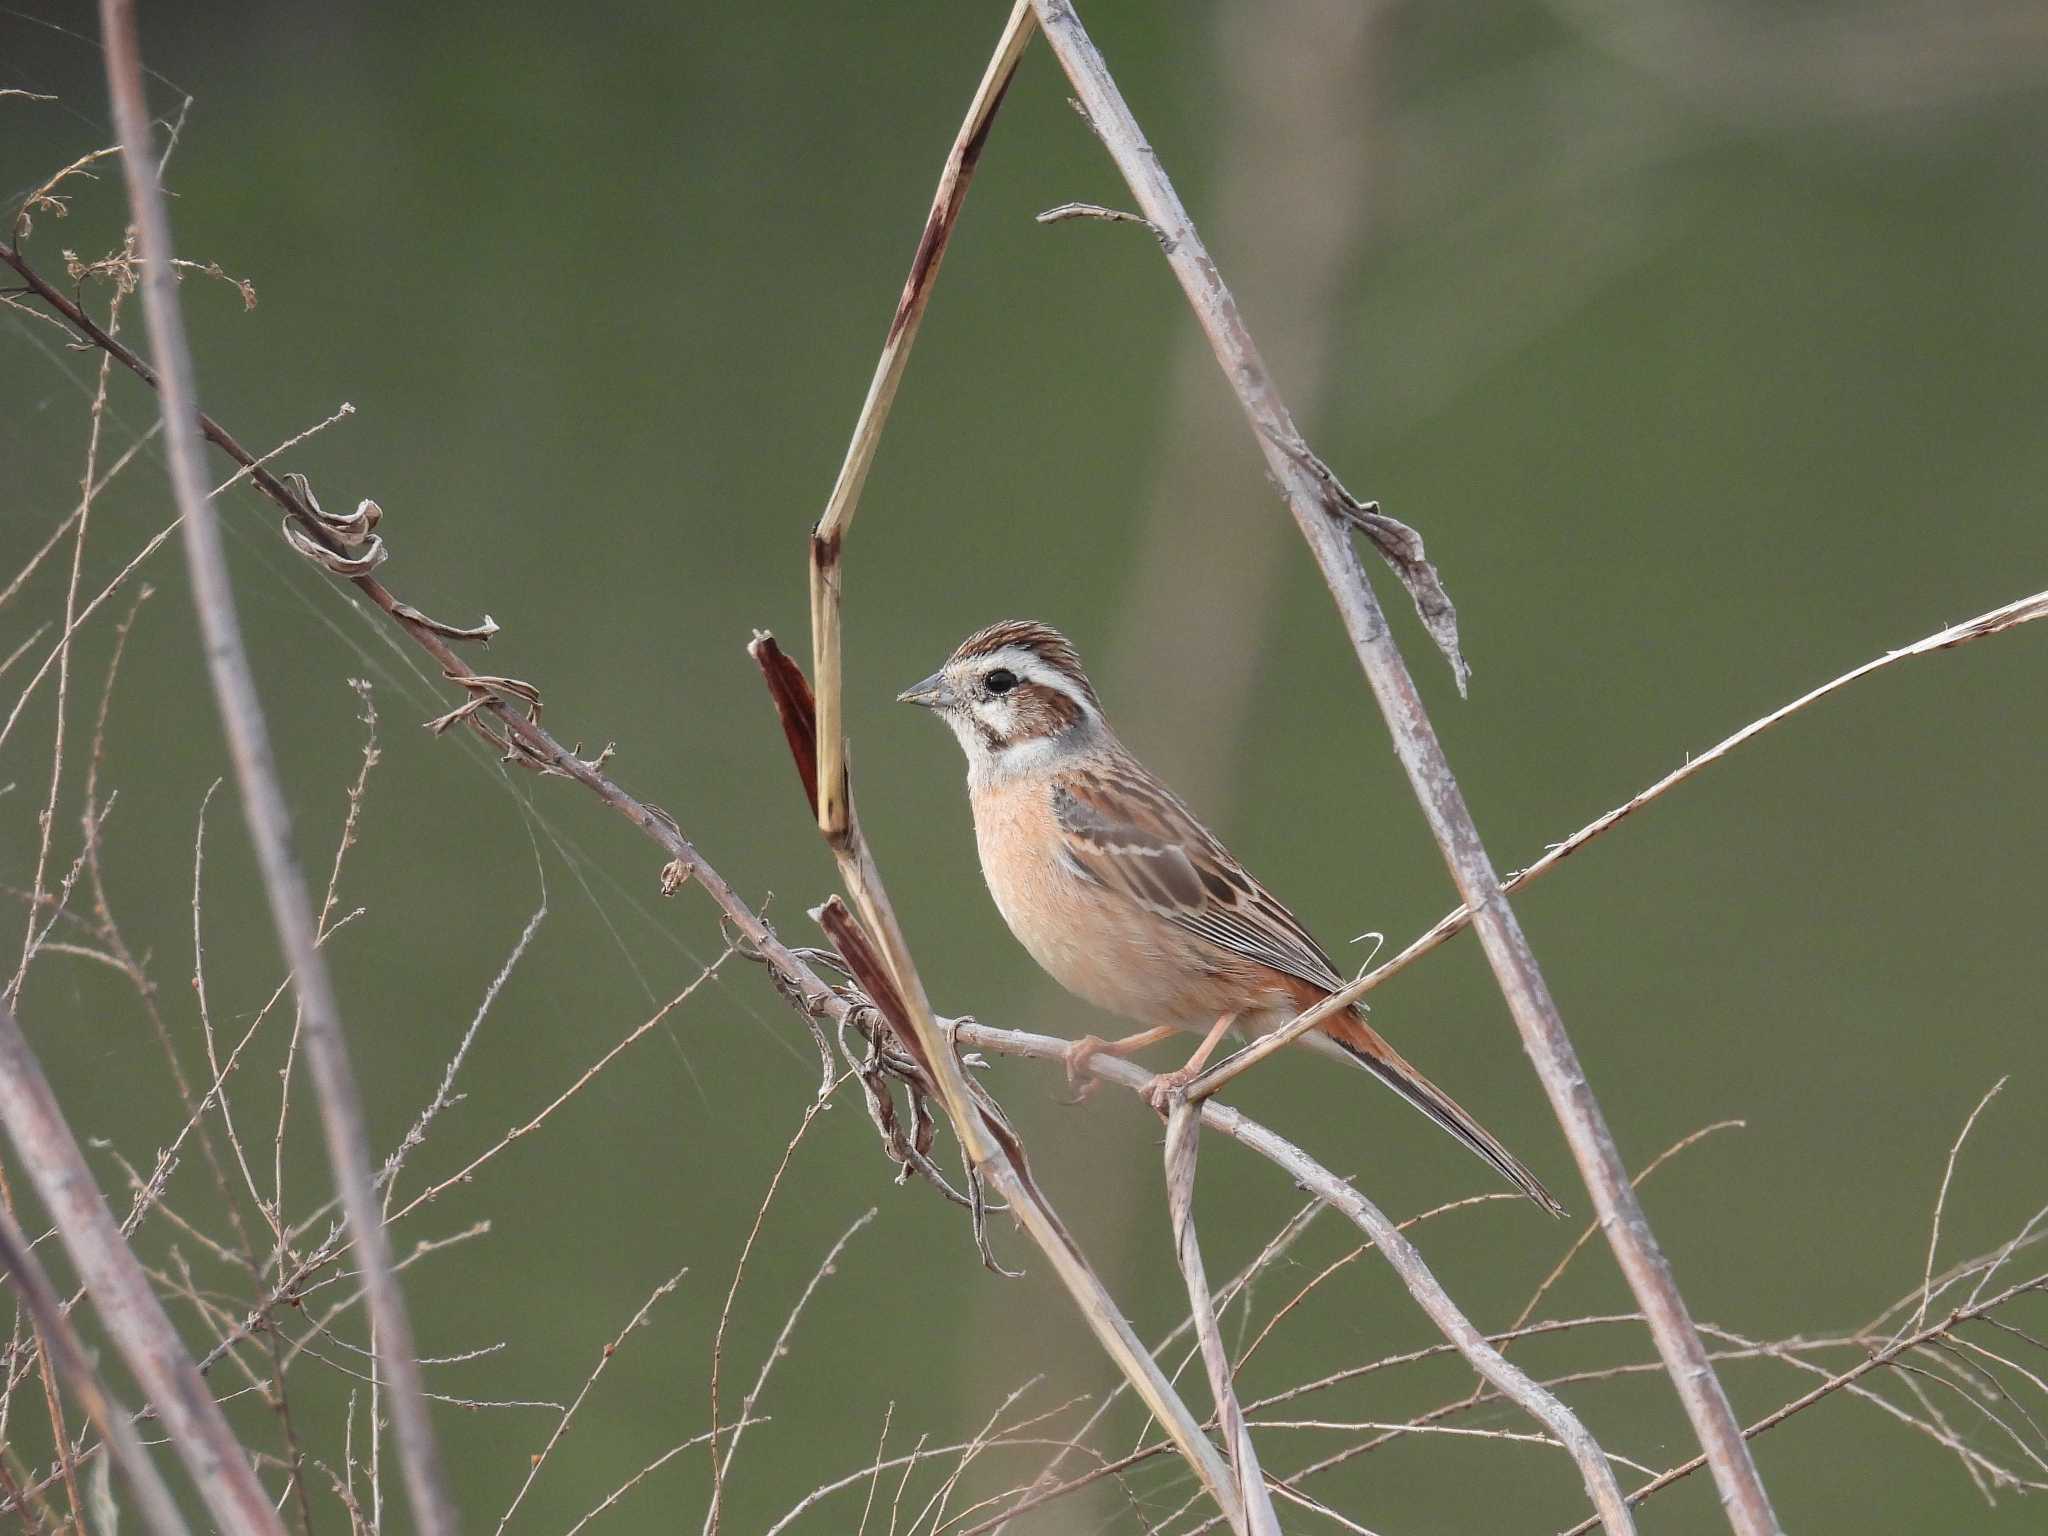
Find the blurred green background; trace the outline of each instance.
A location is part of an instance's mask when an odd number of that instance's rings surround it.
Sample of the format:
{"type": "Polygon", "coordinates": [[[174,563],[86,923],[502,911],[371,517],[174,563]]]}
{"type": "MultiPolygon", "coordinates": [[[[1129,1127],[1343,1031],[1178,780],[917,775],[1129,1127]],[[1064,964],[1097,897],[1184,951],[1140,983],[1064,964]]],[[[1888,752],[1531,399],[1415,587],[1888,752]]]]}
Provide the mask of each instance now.
{"type": "MultiPolygon", "coordinates": [[[[2048,27],[2032,4],[1282,4],[1083,7],[1314,443],[1354,489],[1421,529],[1458,605],[1475,683],[1462,703],[1390,581],[1380,585],[1496,861],[1509,869],[1743,723],[1876,653],[2047,585],[2048,27]]],[[[796,942],[834,881],[743,644],[759,625],[808,655],[803,538],[831,483],[949,141],[1001,22],[1001,7],[915,0],[891,6],[145,6],[155,106],[192,102],[169,172],[180,252],[256,284],[184,283],[204,403],[249,445],[267,449],[352,401],[355,413],[286,456],[333,508],[379,499],[398,594],[444,619],[504,624],[485,666],[536,681],[559,734],[598,748],[796,942]]],[[[1042,616],[1076,638],[1123,734],[1337,950],[1364,928],[1403,944],[1454,900],[1324,592],[1151,240],[1130,227],[1031,221],[1064,200],[1129,203],[1038,43],[998,121],[848,547],[849,712],[864,819],[939,1008],[1066,1034],[1107,1027],[1037,974],[981,891],[954,744],[891,698],[990,619],[1042,616]]],[[[1941,1260],[1999,1243],[2048,1198],[2043,895],[2048,630],[2025,629],[1884,672],[1745,749],[1532,889],[1517,904],[1626,1155],[1636,1165],[1705,1123],[1740,1117],[1646,1185],[1647,1205],[1698,1317],[1752,1338],[1847,1332],[1918,1282],[1947,1149],[1984,1090],[2012,1074],[1956,1169],[1941,1260]]],[[[657,853],[584,794],[418,728],[455,701],[427,663],[282,546],[265,503],[234,493],[232,556],[309,868],[325,877],[363,741],[348,678],[371,680],[382,732],[331,952],[382,1148],[415,1120],[531,914],[547,906],[400,1191],[449,1175],[543,1105],[721,951],[703,896],[656,897],[657,853]]],[[[512,1524],[557,1533],[706,1420],[712,1332],[760,1199],[818,1079],[812,1046],[758,969],[736,959],[536,1132],[399,1228],[398,1248],[491,1226],[407,1271],[422,1344],[434,1388],[456,1399],[566,1401],[653,1286],[689,1272],[611,1364],[512,1524]]],[[[962,1439],[1040,1372],[1013,1418],[1112,1383],[1063,1296],[1000,1220],[995,1243],[1026,1279],[986,1274],[959,1213],[921,1185],[897,1189],[852,1098],[812,1125],[768,1214],[724,1345],[727,1420],[815,1266],[855,1215],[879,1206],[801,1318],[732,1469],[724,1528],[761,1531],[814,1487],[889,1450],[962,1439]]],[[[154,559],[106,741],[108,892],[192,1074],[207,1075],[190,980],[193,840],[202,796],[226,769],[174,542],[154,559]]],[[[1070,1109],[1055,1071],[999,1060],[986,1076],[1033,1146],[1041,1179],[1147,1337],[1178,1318],[1151,1115],[1109,1095],[1070,1109]]],[[[2038,1499],[1984,1500],[1953,1455],[1842,1394],[1756,1443],[1782,1516],[1799,1531],[2040,1530],[2038,1499]]],[[[44,953],[27,976],[20,1013],[116,1199],[183,1120],[154,1037],[121,978],[75,955],[44,953]]],[[[1588,1203],[1475,945],[1464,938],[1379,993],[1377,1022],[1583,1212],[1588,1203]]],[[[1312,1491],[1373,1531],[1556,1530],[1585,1510],[1568,1461],[1537,1445],[1437,1439],[1396,1444],[1312,1480],[1312,1491]]],[[[1482,1168],[1373,1089],[1312,1059],[1275,1061],[1238,1095],[1401,1216],[1489,1186],[1482,1168]]],[[[42,323],[0,311],[0,567],[16,572],[76,502],[96,363],[42,323]]],[[[0,10],[0,85],[59,99],[0,98],[0,182],[9,203],[109,137],[92,8],[48,1],[0,10]]],[[[1245,1374],[1255,1395],[1434,1337],[1383,1266],[1349,1268],[1278,1329],[1245,1374]]],[[[217,1027],[238,1037],[280,977],[231,788],[213,802],[204,892],[207,981],[217,1027]]],[[[1573,1233],[1503,1201],[1422,1228],[1422,1248],[1483,1327],[1508,1323],[1573,1233]]],[[[438,1409],[468,1528],[493,1526],[556,1422],[547,1408],[438,1409]]],[[[56,717],[46,682],[0,752],[0,876],[25,927],[56,717]]],[[[1216,1144],[1201,1165],[1211,1275],[1255,1254],[1299,1198],[1267,1167],[1216,1144]]],[[[1662,1468],[1691,1444],[1666,1386],[1632,1376],[1568,1391],[1610,1450],[1662,1468]]],[[[49,876],[75,857],[89,734],[121,597],[79,635],[49,876]]],[[[169,516],[153,446],[94,504],[82,580],[94,593],[169,516]]],[[[613,1532],[696,1528],[710,1487],[703,1447],[678,1454],[599,1518],[613,1532]]],[[[1439,1362],[1296,1405],[1326,1419],[1391,1420],[1461,1393],[1469,1377],[1439,1362]]],[[[48,273],[119,240],[113,162],[25,244],[48,273]]],[[[289,1015],[277,1012],[229,1085],[265,1192],[289,1015]]],[[[298,1431],[338,1471],[353,1379],[302,1362],[298,1431]]],[[[62,615],[70,540],[0,612],[0,655],[62,615]]],[[[142,1245],[241,1311],[250,1282],[162,1217],[142,1245]]],[[[325,1185],[303,1075],[284,1145],[287,1215],[312,1214],[325,1185]]],[[[1138,1529],[1132,1503],[1108,1483],[1018,1523],[1031,1532],[1138,1529]]],[[[1647,1356],[1614,1330],[1530,1343],[1523,1362],[1547,1374],[1647,1356]]],[[[1258,1290],[1254,1327],[1351,1242],[1321,1222],[1258,1290]]],[[[1551,1297],[1552,1317],[1625,1309],[1627,1292],[1595,1246],[1551,1297]]],[[[1737,1360],[1724,1377],[1745,1420],[1810,1384],[1782,1363],[1737,1360]]],[[[1646,1531],[1722,1530],[1710,1484],[1696,1477],[1644,1507],[1646,1531]]],[[[187,1150],[169,1204],[214,1236],[228,1232],[205,1161],[187,1150]]],[[[153,397],[115,377],[101,463],[154,421],[153,397]]],[[[1360,1436],[1272,1429],[1263,1454],[1284,1473],[1360,1436]]],[[[1973,1444],[2025,1461],[1959,1391],[1921,1383],[1973,1444]]],[[[1154,1465],[1132,1487],[1154,1519],[1179,1505],[1188,1480],[1154,1465]]],[[[32,1383],[12,1410],[19,1457],[48,1456],[32,1383]]],[[[796,1528],[851,1531],[865,1483],[796,1528]]],[[[0,678],[8,708],[56,629],[0,678]]],[[[237,1422],[276,1450],[272,1419],[245,1396],[237,1422]]],[[[968,1486],[1028,1480],[1028,1450],[968,1486]]],[[[951,1466],[912,1479],[906,1523],[951,1466]]],[[[317,1527],[344,1519],[316,1473],[317,1527]]],[[[1460,1422],[1522,1431],[1497,1405],[1460,1422]]]]}

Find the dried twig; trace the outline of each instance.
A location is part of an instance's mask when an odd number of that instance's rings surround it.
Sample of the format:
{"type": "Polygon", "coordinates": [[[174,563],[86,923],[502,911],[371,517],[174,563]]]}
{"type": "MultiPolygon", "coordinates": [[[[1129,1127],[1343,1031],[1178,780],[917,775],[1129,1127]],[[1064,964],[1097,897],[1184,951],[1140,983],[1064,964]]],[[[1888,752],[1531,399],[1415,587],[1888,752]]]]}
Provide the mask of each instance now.
{"type": "MultiPolygon", "coordinates": [[[[2048,616],[2048,592],[2041,592],[2000,606],[1874,658],[1805,693],[1738,730],[1554,845],[1533,863],[1511,876],[1501,887],[1503,893],[1514,893],[1548,872],[1616,825],[1745,743],[1807,707],[1861,679],[1905,659],[1954,648],[2048,616]]],[[[1473,924],[1473,908],[1460,905],[1398,953],[1337,994],[1347,1006],[1473,924]]],[[[1218,1064],[1212,1071],[1226,1078],[1256,1061],[1294,1036],[1299,1019],[1218,1064]]]]}
{"type": "Polygon", "coordinates": [[[1774,1536],[1778,1523],[1724,1394],[1627,1177],[1627,1172],[1530,948],[1506,902],[1467,806],[1349,538],[1349,524],[1332,504],[1334,478],[1324,474],[1293,423],[1223,279],[1069,0],[1032,0],[1044,30],[1096,132],[1130,185],[1140,211],[1164,232],[1172,248],[1162,247],[1253,426],[1269,467],[1323,572],[1421,805],[1466,904],[1473,908],[1486,954],[1592,1193],[1618,1260],[1646,1313],[1673,1383],[1709,1455],[1734,1528],[1743,1536],[1774,1536]]]}
{"type": "Polygon", "coordinates": [[[1195,1177],[1199,1139],[1199,1107],[1183,1099],[1173,1107],[1168,1119],[1165,1142],[1166,1187],[1176,1253],[1189,1298],[1190,1311],[1215,1404],[1216,1415],[1244,1504],[1243,1529],[1251,1536],[1279,1536],[1279,1524],[1234,1385],[1232,1364],[1217,1327],[1216,1309],[1206,1279],[1193,1213],[1195,1177]]]}
{"type": "MultiPolygon", "coordinates": [[[[1233,1109],[1209,1099],[1199,1104],[1202,1124],[1262,1154],[1299,1184],[1364,1231],[1446,1339],[1490,1382],[1541,1422],[1575,1459],[1599,1515],[1595,1520],[1615,1534],[1634,1530],[1604,1452],[1572,1412],[1499,1353],[1448,1296],[1407,1237],[1363,1195],[1285,1139],[1233,1109]]],[[[1064,1060],[1068,1042],[1061,1038],[1001,1029],[962,1020],[955,1028],[961,1042],[1002,1053],[1064,1060]]],[[[1141,1067],[1115,1057],[1091,1057],[1087,1069],[1098,1077],[1142,1093],[1152,1076],[1141,1067]]]]}
{"type": "Polygon", "coordinates": [[[0,1006],[0,1116],[97,1309],[110,1339],[172,1434],[174,1443],[221,1528],[235,1536],[283,1536],[283,1527],[226,1420],[182,1346],[175,1329],[101,1197],[76,1142],[12,1012],[0,1006]]]}
{"type": "Polygon", "coordinates": [[[654,1289],[615,1338],[602,1348],[599,1359],[575,1396],[562,1412],[556,1427],[541,1450],[533,1456],[526,1476],[497,1523],[493,1536],[501,1536],[552,1453],[567,1432],[574,1417],[611,1361],[634,1331],[643,1325],[657,1302],[673,1292],[688,1271],[681,1268],[654,1289]]]}
{"type": "Polygon", "coordinates": [[[1933,1295],[1934,1267],[1938,1250],[1943,1216],[1958,1157],[1976,1122],[1985,1109],[2006,1084],[2010,1077],[2001,1076],[1983,1096],[1964,1121],[1952,1145],[1945,1164],[1932,1216],[1919,1303],[1911,1320],[1899,1330],[1901,1334],[1920,1328],[1924,1323],[1933,1295]]]}
{"type": "Polygon", "coordinates": [[[141,286],[148,332],[161,377],[160,399],[171,482],[181,517],[196,610],[247,821],[280,943],[299,995],[310,1070],[317,1086],[329,1160],[363,1269],[383,1377],[390,1387],[400,1456],[416,1526],[427,1536],[454,1536],[456,1521],[425,1402],[412,1334],[372,1186],[368,1134],[332,984],[319,949],[310,900],[291,845],[288,812],[238,622],[218,521],[204,477],[193,369],[180,313],[171,237],[145,96],[134,0],[101,0],[101,19],[109,86],[142,264],[141,286]]]}
{"type": "Polygon", "coordinates": [[[763,1357],[754,1382],[743,1398],[740,1413],[725,1444],[725,1452],[716,1472],[720,1486],[729,1476],[733,1458],[747,1426],[760,1420],[755,1414],[755,1408],[777,1363],[789,1354],[789,1342],[798,1322],[821,1284],[836,1273],[839,1260],[852,1239],[875,1218],[878,1208],[868,1207],[829,1248],[785,1317],[782,1325],[763,1357]]]}
{"type": "Polygon", "coordinates": [[[1035,21],[1026,0],[1016,0],[950,152],[842,467],[811,538],[811,599],[815,700],[809,753],[782,695],[797,692],[794,683],[776,687],[787,665],[769,673],[791,745],[821,828],[883,970],[866,972],[856,963],[854,933],[844,927],[832,936],[934,1088],[977,1177],[997,1189],[1033,1242],[1045,1253],[1103,1348],[1129,1378],[1235,1525],[1243,1508],[1223,1461],[1141,1344],[1031,1178],[1020,1147],[967,1081],[933,1014],[902,931],[854,813],[843,731],[841,564],[844,540],[972,175],[1035,21]]]}
{"type": "MultiPolygon", "coordinates": [[[[703,1529],[705,1536],[716,1536],[721,1518],[724,1477],[740,1435],[737,1425],[722,1452],[719,1443],[719,1394],[725,1337],[750,1255],[765,1223],[769,1209],[803,1137],[831,1099],[822,1094],[807,1107],[797,1127],[787,1143],[765,1191],[735,1265],[714,1332],[709,1382],[709,1437],[712,1483],[703,1529]]],[[[871,1209],[847,1234],[848,1238],[874,1214],[871,1209]]],[[[740,1416],[743,1421],[751,1409],[754,1394],[750,1394],[740,1416]]]]}
{"type": "MultiPolygon", "coordinates": [[[[1904,1355],[1950,1335],[1959,1324],[1984,1317],[2022,1295],[2048,1290],[2048,1274],[2013,1284],[1986,1298],[1971,1302],[1881,1348],[1873,1350],[1853,1367],[1831,1376],[1806,1393],[1750,1424],[1741,1431],[1746,1440],[1767,1431],[1791,1416],[1834,1392],[1849,1387],[1876,1370],[1897,1364],[1904,1355]]],[[[1632,1491],[1628,1496],[1631,1506],[1696,1471],[1707,1462],[1702,1455],[1674,1467],[1632,1491]]],[[[1566,1531],[1562,1536],[1582,1536],[1593,1527],[1591,1522],[1582,1522],[1566,1531]]]]}
{"type": "MultiPolygon", "coordinates": [[[[0,1207],[0,1264],[12,1279],[33,1318],[45,1354],[53,1358],[110,1450],[140,1508],[144,1521],[155,1536],[190,1536],[170,1491],[141,1442],[127,1411],[110,1399],[70,1321],[66,1309],[11,1213],[0,1207]]],[[[68,1446],[60,1445],[68,1466],[68,1446]]]]}

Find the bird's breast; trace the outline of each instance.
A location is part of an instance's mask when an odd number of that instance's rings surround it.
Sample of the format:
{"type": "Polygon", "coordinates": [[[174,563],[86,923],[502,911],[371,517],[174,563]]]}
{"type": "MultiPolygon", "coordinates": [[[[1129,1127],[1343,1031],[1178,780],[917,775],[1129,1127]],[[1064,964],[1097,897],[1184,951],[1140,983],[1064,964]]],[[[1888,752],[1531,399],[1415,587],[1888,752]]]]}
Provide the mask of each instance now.
{"type": "Polygon", "coordinates": [[[1144,1024],[1203,1028],[1230,1005],[1217,1006],[1219,981],[1192,938],[1085,877],[1060,855],[1065,839],[1054,815],[1049,785],[1022,783],[979,787],[974,795],[974,816],[981,866],[994,901],[1013,934],[1030,954],[1061,985],[1098,1008],[1144,1024]]]}

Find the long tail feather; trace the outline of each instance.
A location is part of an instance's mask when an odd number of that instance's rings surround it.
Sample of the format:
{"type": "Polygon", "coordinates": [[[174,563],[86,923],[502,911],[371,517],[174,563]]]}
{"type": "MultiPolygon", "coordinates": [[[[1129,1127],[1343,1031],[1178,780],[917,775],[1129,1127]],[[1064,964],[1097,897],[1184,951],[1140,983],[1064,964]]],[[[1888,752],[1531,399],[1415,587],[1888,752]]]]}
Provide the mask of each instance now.
{"type": "Polygon", "coordinates": [[[1321,1028],[1345,1054],[1497,1170],[1528,1197],[1556,1218],[1568,1213],[1530,1170],[1453,1100],[1414,1068],[1361,1018],[1352,1013],[1329,1020],[1321,1028]]]}

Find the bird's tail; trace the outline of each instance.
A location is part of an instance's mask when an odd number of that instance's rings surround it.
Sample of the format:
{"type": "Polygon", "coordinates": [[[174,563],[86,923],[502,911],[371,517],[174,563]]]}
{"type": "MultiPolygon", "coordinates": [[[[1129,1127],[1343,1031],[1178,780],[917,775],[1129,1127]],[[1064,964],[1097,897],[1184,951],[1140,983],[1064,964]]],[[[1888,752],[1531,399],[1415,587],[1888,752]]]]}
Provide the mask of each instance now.
{"type": "Polygon", "coordinates": [[[1324,1022],[1321,1029],[1345,1054],[1492,1166],[1531,1199],[1555,1217],[1566,1216],[1565,1209],[1528,1168],[1446,1094],[1411,1065],[1357,1013],[1345,1013],[1324,1022]]]}

